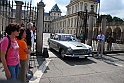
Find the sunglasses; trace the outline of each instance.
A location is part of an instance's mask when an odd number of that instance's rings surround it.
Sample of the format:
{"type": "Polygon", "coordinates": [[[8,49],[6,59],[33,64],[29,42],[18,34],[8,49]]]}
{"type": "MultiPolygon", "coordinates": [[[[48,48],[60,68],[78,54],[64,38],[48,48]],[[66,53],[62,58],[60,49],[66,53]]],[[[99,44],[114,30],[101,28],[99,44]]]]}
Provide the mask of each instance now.
{"type": "Polygon", "coordinates": [[[15,31],[20,32],[19,28],[18,30],[15,31]]]}

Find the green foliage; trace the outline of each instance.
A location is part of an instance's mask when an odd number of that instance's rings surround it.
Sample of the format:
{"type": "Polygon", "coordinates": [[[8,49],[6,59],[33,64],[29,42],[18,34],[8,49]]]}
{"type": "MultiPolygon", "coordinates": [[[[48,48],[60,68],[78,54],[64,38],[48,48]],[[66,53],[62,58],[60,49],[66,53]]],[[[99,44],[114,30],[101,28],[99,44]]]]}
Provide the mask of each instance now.
{"type": "Polygon", "coordinates": [[[98,17],[96,21],[96,23],[101,23],[102,19],[101,15],[99,16],[98,14],[98,17]]]}
{"type": "Polygon", "coordinates": [[[123,20],[117,17],[113,17],[113,22],[123,22],[123,20]]]}
{"type": "MultiPolygon", "coordinates": [[[[115,17],[111,18],[113,17],[109,14],[108,13],[106,20],[107,18],[107,22],[123,22],[123,20],[122,19],[118,17],[115,17]]],[[[98,17],[96,21],[96,23],[101,23],[102,19],[101,15],[99,16],[98,17]]]]}
{"type": "Polygon", "coordinates": [[[107,19],[106,17],[107,21],[108,22],[112,22],[113,20],[112,16],[111,15],[107,15],[107,19]]]}

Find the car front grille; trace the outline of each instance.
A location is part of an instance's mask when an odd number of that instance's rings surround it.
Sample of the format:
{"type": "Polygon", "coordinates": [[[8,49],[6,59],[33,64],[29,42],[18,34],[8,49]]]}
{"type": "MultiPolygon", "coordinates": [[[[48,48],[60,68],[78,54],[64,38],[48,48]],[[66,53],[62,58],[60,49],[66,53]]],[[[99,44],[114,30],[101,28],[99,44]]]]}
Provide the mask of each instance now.
{"type": "Polygon", "coordinates": [[[85,49],[83,50],[73,50],[73,54],[87,54],[88,52],[89,51],[85,49]]]}

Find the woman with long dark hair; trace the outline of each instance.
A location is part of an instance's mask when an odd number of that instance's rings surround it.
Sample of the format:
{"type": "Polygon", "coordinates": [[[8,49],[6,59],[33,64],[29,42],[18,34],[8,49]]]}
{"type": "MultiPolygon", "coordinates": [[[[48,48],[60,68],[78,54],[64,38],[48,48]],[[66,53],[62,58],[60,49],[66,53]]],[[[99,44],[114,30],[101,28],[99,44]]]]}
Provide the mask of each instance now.
{"type": "Polygon", "coordinates": [[[24,83],[26,83],[26,79],[27,67],[27,61],[28,55],[30,52],[30,50],[28,48],[25,40],[26,36],[26,31],[24,29],[20,29],[19,37],[18,35],[17,37],[17,41],[19,46],[19,50],[20,62],[20,69],[18,77],[18,80],[24,83]]]}

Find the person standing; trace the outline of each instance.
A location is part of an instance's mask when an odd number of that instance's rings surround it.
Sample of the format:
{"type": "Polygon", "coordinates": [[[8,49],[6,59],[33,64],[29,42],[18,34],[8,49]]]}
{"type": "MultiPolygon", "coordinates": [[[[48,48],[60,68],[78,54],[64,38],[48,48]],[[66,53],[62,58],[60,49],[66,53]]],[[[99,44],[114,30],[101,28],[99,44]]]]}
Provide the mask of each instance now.
{"type": "MultiPolygon", "coordinates": [[[[29,50],[30,49],[31,51],[32,45],[32,38],[33,30],[32,32],[33,28],[34,30],[33,23],[29,22],[27,25],[26,35],[27,33],[26,38],[26,42],[29,50]]],[[[31,67],[29,60],[30,58],[30,54],[28,54],[28,64],[29,68],[34,68],[32,67],[31,67]]]]}
{"type": "Polygon", "coordinates": [[[10,47],[7,51],[7,49],[9,42],[8,43],[9,39],[6,37],[4,37],[1,42],[1,60],[4,67],[5,73],[5,77],[6,75],[7,80],[17,80],[19,70],[20,64],[19,51],[18,53],[19,48],[18,44],[16,40],[16,36],[19,36],[19,32],[20,26],[16,23],[11,23],[7,26],[6,27],[5,31],[10,38],[10,43],[11,41],[10,47]],[[6,55],[7,53],[7,57],[6,55]]]}
{"type": "Polygon", "coordinates": [[[81,43],[84,43],[85,39],[84,41],[84,33],[85,32],[81,33],[80,37],[81,43]]]}
{"type": "Polygon", "coordinates": [[[110,33],[107,39],[107,51],[111,51],[112,43],[113,39],[111,35],[110,33]]]}
{"type": "Polygon", "coordinates": [[[34,24],[31,30],[30,29],[31,35],[31,51],[33,52],[34,51],[34,47],[35,35],[35,28],[34,24]]]}
{"type": "Polygon", "coordinates": [[[18,77],[18,80],[22,82],[22,83],[26,83],[26,79],[27,67],[27,59],[28,55],[30,52],[30,50],[28,48],[25,40],[26,36],[26,31],[23,29],[21,29],[19,35],[18,37],[17,35],[17,41],[19,46],[19,50],[20,62],[20,69],[18,77]]]}
{"type": "Polygon", "coordinates": [[[104,34],[103,34],[101,30],[100,33],[97,37],[98,46],[97,49],[97,57],[98,57],[102,58],[103,52],[103,47],[105,46],[103,46],[105,38],[104,34]],[[100,54],[100,55],[99,56],[99,54],[100,54]]]}
{"type": "Polygon", "coordinates": [[[25,29],[25,26],[22,22],[21,27],[21,29],[25,29]]]}

